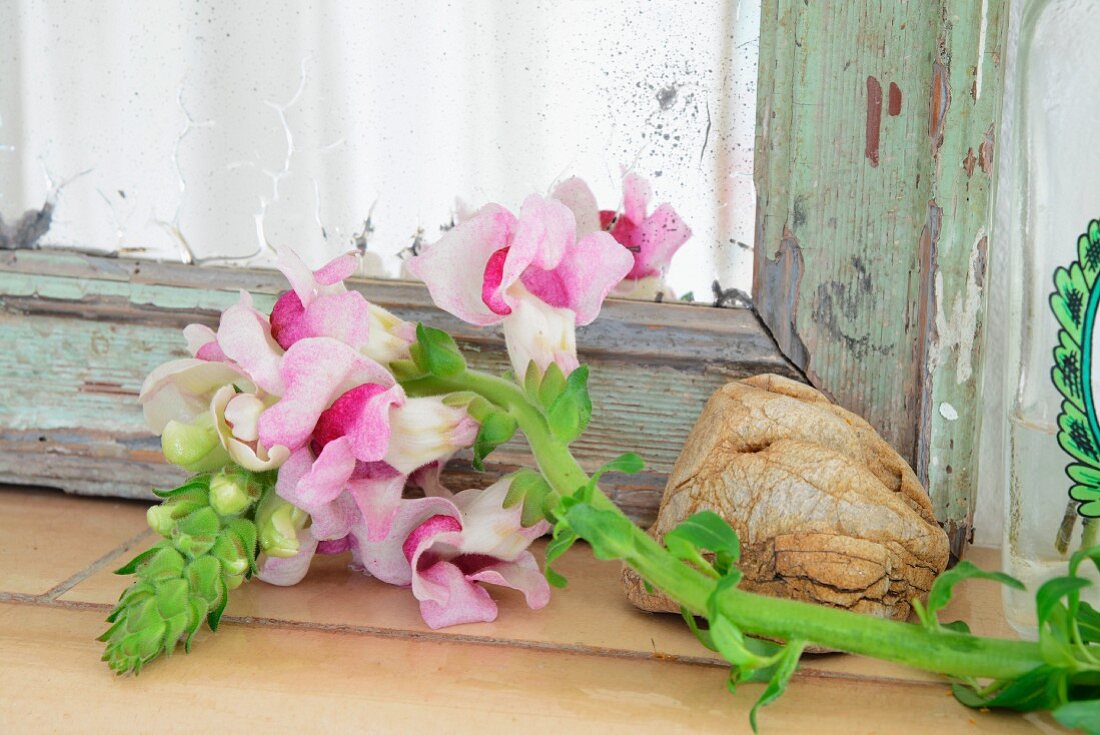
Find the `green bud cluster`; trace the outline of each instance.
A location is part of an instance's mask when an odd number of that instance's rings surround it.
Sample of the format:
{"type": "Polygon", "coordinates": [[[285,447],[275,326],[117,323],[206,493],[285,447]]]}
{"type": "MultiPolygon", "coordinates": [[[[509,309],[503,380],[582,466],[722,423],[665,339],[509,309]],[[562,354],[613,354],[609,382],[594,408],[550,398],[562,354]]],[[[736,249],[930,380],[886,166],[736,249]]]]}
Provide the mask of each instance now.
{"type": "Polygon", "coordinates": [[[204,620],[213,631],[217,629],[230,592],[255,574],[259,532],[252,516],[264,495],[274,496],[274,473],[255,474],[236,468],[193,477],[174,490],[155,491],[164,501],[148,510],[148,522],[164,538],[115,573],[136,575],[136,581],[124,591],[106,622],[112,625],[99,639],[107,644],[102,658],[116,673],[139,672],[143,666],[161,654],[170,654],[180,641],[189,652],[194,635],[204,620]]]}

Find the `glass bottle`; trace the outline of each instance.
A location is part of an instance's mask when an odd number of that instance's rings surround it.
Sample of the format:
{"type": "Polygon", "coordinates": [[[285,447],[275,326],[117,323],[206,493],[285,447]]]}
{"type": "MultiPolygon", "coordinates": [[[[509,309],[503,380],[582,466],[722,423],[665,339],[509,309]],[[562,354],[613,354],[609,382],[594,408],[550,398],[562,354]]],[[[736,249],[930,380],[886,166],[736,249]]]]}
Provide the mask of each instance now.
{"type": "MultiPolygon", "coordinates": [[[[1100,55],[1095,54],[1095,39],[1100,38],[1100,0],[1032,0],[1023,6],[1015,71],[1007,80],[1005,110],[1013,148],[1008,171],[1002,171],[1000,186],[1009,186],[1009,224],[999,238],[1008,251],[1005,326],[1007,428],[1005,447],[1007,491],[1003,547],[1003,569],[1026,584],[1026,593],[1005,588],[1005,612],[1009,623],[1024,637],[1035,637],[1034,590],[1047,579],[1065,573],[1069,555],[1082,545],[1095,544],[1100,522],[1080,515],[1082,509],[1092,514],[1100,505],[1082,504],[1069,497],[1072,486],[1079,497],[1091,497],[1092,469],[1100,486],[1100,431],[1094,406],[1100,406],[1100,325],[1093,327],[1100,296],[1100,216],[1100,55]]],[[[1082,598],[1100,607],[1099,586],[1086,590],[1082,598]]],[[[1087,565],[1094,582],[1100,583],[1093,565],[1087,565]]]]}

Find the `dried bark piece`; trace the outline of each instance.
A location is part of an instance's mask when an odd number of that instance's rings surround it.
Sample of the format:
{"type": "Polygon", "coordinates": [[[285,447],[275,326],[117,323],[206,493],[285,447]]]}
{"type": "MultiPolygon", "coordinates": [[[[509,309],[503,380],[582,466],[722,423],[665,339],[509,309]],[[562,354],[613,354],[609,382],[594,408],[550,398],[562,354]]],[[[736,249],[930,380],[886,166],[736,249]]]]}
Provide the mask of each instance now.
{"type": "MultiPolygon", "coordinates": [[[[828,605],[895,619],[908,618],[911,598],[925,596],[934,578],[945,568],[949,552],[947,536],[935,521],[930,501],[912,469],[862,418],[833,404],[816,389],[777,375],[762,375],[724,385],[710,398],[688,438],[668,480],[657,518],[649,533],[658,539],[692,514],[709,508],[728,520],[742,542],[742,589],[828,605]]],[[[623,583],[631,603],[652,612],[679,612],[678,605],[660,593],[648,594],[637,574],[626,568],[623,583]]]]}

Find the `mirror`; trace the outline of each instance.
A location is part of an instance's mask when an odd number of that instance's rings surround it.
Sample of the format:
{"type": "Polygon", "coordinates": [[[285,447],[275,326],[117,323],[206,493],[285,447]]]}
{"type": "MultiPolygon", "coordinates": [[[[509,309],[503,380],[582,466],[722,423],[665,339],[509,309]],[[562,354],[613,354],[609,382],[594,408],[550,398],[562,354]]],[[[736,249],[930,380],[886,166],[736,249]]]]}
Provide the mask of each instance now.
{"type": "Polygon", "coordinates": [[[673,259],[665,280],[677,298],[712,301],[712,282],[749,291],[755,211],[752,177],[760,0],[679,2],[552,0],[457,0],[449,3],[307,2],[149,4],[11,0],[0,7],[0,47],[6,51],[0,89],[0,212],[6,246],[74,246],[129,255],[209,263],[268,264],[276,246],[293,246],[315,265],[353,247],[365,252],[363,275],[399,276],[408,247],[437,239],[459,209],[496,201],[516,211],[528,193],[548,194],[556,183],[575,175],[586,179],[604,210],[622,207],[622,170],[646,177],[655,193],[650,207],[669,201],[694,233],[673,259]]]}

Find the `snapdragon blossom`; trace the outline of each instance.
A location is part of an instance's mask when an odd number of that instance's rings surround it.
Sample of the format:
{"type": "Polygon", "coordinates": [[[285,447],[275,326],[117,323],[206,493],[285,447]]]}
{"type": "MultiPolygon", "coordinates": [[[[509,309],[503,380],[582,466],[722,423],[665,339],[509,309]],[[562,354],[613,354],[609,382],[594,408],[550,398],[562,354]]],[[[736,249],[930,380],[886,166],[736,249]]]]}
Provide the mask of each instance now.
{"type": "Polygon", "coordinates": [[[494,621],[498,607],[482,584],[510,587],[522,592],[529,607],[539,609],[548,604],[550,592],[548,584],[529,548],[530,543],[550,529],[545,520],[525,529],[521,524],[522,504],[503,507],[512,479],[505,478],[483,490],[466,490],[451,497],[428,497],[406,501],[400,510],[386,539],[380,542],[357,538],[356,559],[366,572],[388,583],[411,587],[425,621],[433,629],[465,623],[494,621]]]}
{"type": "Polygon", "coordinates": [[[588,185],[580,178],[574,177],[564,181],[555,188],[553,197],[568,206],[576,218],[578,238],[595,231],[608,231],[618,243],[632,254],[633,265],[612,293],[617,296],[652,299],[659,293],[665,293],[664,277],[674,255],[691,236],[691,231],[669,203],[662,203],[650,213],[648,207],[652,194],[651,188],[645,179],[631,172],[623,175],[623,211],[600,210],[595,197],[588,185]]]}
{"type": "Polygon", "coordinates": [[[426,284],[436,305],[469,323],[477,325],[502,324],[515,374],[522,376],[531,360],[542,370],[556,362],[566,375],[578,366],[574,327],[594,321],[605,298],[632,267],[633,259],[608,233],[597,231],[578,235],[576,218],[567,206],[555,199],[532,195],[524,201],[518,217],[496,203],[486,205],[408,262],[408,270],[426,284]]]}

